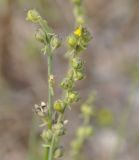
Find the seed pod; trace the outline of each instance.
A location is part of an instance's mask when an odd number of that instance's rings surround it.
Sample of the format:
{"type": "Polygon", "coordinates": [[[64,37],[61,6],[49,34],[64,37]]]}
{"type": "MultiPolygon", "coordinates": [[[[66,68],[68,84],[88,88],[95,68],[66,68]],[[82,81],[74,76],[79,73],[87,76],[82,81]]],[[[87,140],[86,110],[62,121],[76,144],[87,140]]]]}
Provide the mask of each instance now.
{"type": "Polygon", "coordinates": [[[59,100],[55,102],[54,105],[54,109],[58,112],[59,112],[63,113],[64,111],[65,106],[63,101],[61,100],[59,100]]]}
{"type": "Polygon", "coordinates": [[[53,134],[51,130],[49,128],[48,130],[44,130],[42,134],[43,135],[41,135],[44,140],[51,141],[53,134]]]}
{"type": "Polygon", "coordinates": [[[30,21],[34,23],[38,23],[41,18],[41,17],[38,12],[34,9],[33,10],[29,10],[27,14],[26,20],[30,21]]]}
{"type": "Polygon", "coordinates": [[[36,33],[35,36],[36,40],[42,42],[40,43],[45,43],[46,39],[46,35],[45,34],[41,28],[39,28],[36,33]]]}
{"type": "Polygon", "coordinates": [[[79,58],[73,58],[71,64],[74,69],[82,69],[83,65],[83,61],[79,58]]]}
{"type": "Polygon", "coordinates": [[[68,91],[68,95],[67,99],[68,103],[70,103],[77,102],[79,99],[79,94],[77,92],[73,91],[69,92],[68,91]]]}
{"type": "Polygon", "coordinates": [[[65,131],[64,127],[62,123],[57,123],[59,124],[54,124],[52,128],[53,132],[58,136],[61,136],[65,134],[65,131]]]}
{"type": "Polygon", "coordinates": [[[65,89],[71,89],[73,86],[73,81],[72,80],[68,78],[64,78],[64,79],[61,83],[61,87],[65,89]]]}
{"type": "Polygon", "coordinates": [[[84,75],[82,71],[75,71],[74,76],[74,80],[80,80],[84,79],[85,76],[84,75]]]}
{"type": "Polygon", "coordinates": [[[71,48],[75,48],[78,42],[77,37],[76,39],[75,35],[70,35],[67,40],[68,44],[71,48]]]}
{"type": "Polygon", "coordinates": [[[47,115],[47,106],[45,102],[41,102],[41,104],[39,105],[35,104],[34,107],[34,109],[33,109],[38,116],[43,117],[47,115]]]}
{"type": "Polygon", "coordinates": [[[59,36],[54,35],[51,40],[51,44],[52,50],[54,50],[60,47],[61,46],[61,42],[59,38],[57,37],[59,36]]]}
{"type": "Polygon", "coordinates": [[[55,159],[59,158],[63,156],[63,151],[64,153],[63,149],[64,148],[60,146],[60,147],[57,148],[54,152],[54,157],[55,159]]]}

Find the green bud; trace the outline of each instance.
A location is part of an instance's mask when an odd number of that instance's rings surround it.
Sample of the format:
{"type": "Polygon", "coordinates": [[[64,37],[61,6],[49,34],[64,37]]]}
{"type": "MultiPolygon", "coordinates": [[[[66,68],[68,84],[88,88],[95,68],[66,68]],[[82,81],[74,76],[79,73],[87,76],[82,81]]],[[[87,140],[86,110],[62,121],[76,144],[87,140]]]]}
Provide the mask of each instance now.
{"type": "Polygon", "coordinates": [[[67,99],[69,103],[77,102],[79,99],[79,94],[77,92],[73,91],[69,92],[68,91],[68,95],[67,99]]]}
{"type": "Polygon", "coordinates": [[[91,34],[86,28],[82,28],[82,36],[85,44],[85,41],[87,43],[92,39],[92,35],[91,34]]]}
{"type": "Polygon", "coordinates": [[[41,135],[44,140],[51,141],[53,134],[51,130],[49,128],[48,130],[44,130],[42,134],[43,135],[41,135]]]}
{"type": "Polygon", "coordinates": [[[86,104],[85,104],[81,107],[81,111],[84,116],[89,117],[93,115],[93,110],[91,106],[86,104]]]}
{"type": "Polygon", "coordinates": [[[73,81],[72,80],[68,78],[64,78],[64,79],[61,83],[61,87],[65,89],[71,89],[73,86],[73,81]]]}
{"type": "Polygon", "coordinates": [[[41,18],[41,17],[38,12],[34,9],[33,10],[29,10],[27,13],[27,15],[26,20],[30,21],[34,23],[38,23],[38,22],[41,18]]]}
{"type": "Polygon", "coordinates": [[[59,38],[57,37],[59,36],[54,35],[56,36],[53,36],[51,40],[51,44],[52,50],[54,50],[60,47],[61,46],[61,42],[59,38]]]}
{"type": "Polygon", "coordinates": [[[54,105],[54,109],[58,112],[59,112],[63,113],[65,108],[64,102],[61,100],[59,100],[55,102],[54,105]]]}
{"type": "Polygon", "coordinates": [[[77,24],[83,25],[85,22],[85,20],[83,16],[79,16],[76,18],[77,24]]]}
{"type": "Polygon", "coordinates": [[[72,48],[75,48],[78,42],[77,39],[75,35],[70,35],[68,38],[67,43],[68,41],[68,45],[72,48]]]}
{"type": "Polygon", "coordinates": [[[74,69],[82,69],[83,65],[83,61],[79,58],[74,58],[73,57],[72,62],[71,64],[74,69]]]}
{"type": "Polygon", "coordinates": [[[59,158],[63,156],[63,147],[58,147],[54,152],[54,157],[55,159],[59,158]]]}
{"type": "Polygon", "coordinates": [[[52,128],[53,132],[58,136],[61,136],[65,134],[65,131],[64,127],[62,123],[57,123],[59,124],[54,124],[52,128]]]}
{"type": "Polygon", "coordinates": [[[46,36],[42,29],[40,29],[42,28],[38,29],[35,35],[36,40],[40,41],[42,43],[46,42],[45,41],[46,36]]]}
{"type": "Polygon", "coordinates": [[[85,76],[84,75],[82,71],[75,71],[74,76],[74,80],[80,80],[84,79],[85,76]]]}

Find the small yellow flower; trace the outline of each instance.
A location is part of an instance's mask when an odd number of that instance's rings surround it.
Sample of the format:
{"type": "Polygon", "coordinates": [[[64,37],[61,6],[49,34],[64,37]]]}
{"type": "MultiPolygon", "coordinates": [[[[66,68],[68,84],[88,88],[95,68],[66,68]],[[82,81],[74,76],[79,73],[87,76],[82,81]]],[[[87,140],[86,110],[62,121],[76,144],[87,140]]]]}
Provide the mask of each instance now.
{"type": "Polygon", "coordinates": [[[37,23],[41,18],[41,17],[38,12],[34,9],[30,10],[27,12],[27,15],[26,20],[29,21],[34,22],[32,23],[37,23]]]}
{"type": "Polygon", "coordinates": [[[80,37],[82,34],[82,28],[80,27],[78,27],[74,32],[75,35],[80,37]]]}

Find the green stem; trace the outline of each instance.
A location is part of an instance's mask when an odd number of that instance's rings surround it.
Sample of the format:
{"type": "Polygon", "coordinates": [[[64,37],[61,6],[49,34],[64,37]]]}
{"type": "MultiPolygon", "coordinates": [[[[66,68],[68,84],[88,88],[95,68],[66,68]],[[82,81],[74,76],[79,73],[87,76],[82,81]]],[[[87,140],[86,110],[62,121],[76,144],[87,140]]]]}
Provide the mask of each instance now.
{"type": "Polygon", "coordinates": [[[50,47],[49,46],[48,52],[49,50],[48,57],[48,101],[49,115],[50,119],[52,119],[52,95],[53,97],[52,93],[51,88],[52,90],[51,86],[52,87],[49,81],[49,79],[52,74],[52,55],[50,47]]]}
{"type": "Polygon", "coordinates": [[[48,160],[53,160],[53,152],[55,141],[55,134],[52,139],[50,147],[49,152],[48,160]]]}
{"type": "MultiPolygon", "coordinates": [[[[52,74],[52,55],[50,45],[47,51],[48,59],[47,57],[48,69],[48,106],[49,120],[48,128],[51,128],[52,124],[52,95],[53,97],[51,90],[52,88],[50,87],[52,87],[50,83],[49,79],[52,74]]],[[[49,158],[49,150],[51,149],[47,148],[46,147],[44,160],[48,160],[49,158]]]]}

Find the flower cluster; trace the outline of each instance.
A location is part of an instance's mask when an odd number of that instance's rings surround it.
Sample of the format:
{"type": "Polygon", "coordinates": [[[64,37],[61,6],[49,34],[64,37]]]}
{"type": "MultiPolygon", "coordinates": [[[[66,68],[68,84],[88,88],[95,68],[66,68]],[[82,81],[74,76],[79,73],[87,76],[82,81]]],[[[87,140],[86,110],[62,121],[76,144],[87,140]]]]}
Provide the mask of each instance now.
{"type": "Polygon", "coordinates": [[[54,51],[56,49],[60,47],[61,43],[60,39],[58,37],[48,25],[46,20],[42,19],[42,18],[39,13],[36,10],[32,9],[34,10],[29,10],[27,14],[26,20],[31,22],[34,23],[38,24],[39,27],[36,32],[35,35],[36,40],[38,40],[40,42],[44,44],[44,53],[47,53],[48,51],[49,50],[54,51]]]}
{"type": "MultiPolygon", "coordinates": [[[[84,79],[85,75],[84,74],[84,63],[80,56],[80,53],[85,50],[92,37],[88,30],[84,26],[80,24],[66,40],[67,44],[69,61],[69,68],[68,73],[62,81],[60,85],[64,92],[63,97],[55,101],[53,100],[54,92],[53,86],[55,82],[53,73],[52,72],[52,66],[53,54],[56,49],[60,47],[61,41],[48,24],[47,21],[42,18],[36,10],[30,10],[27,14],[27,20],[38,25],[38,28],[35,34],[35,39],[43,44],[42,52],[47,53],[48,69],[48,100],[47,105],[44,101],[39,105],[35,105],[34,109],[35,113],[39,116],[42,122],[42,125],[44,128],[41,135],[44,143],[43,145],[46,150],[46,155],[45,160],[52,160],[55,158],[60,158],[63,154],[63,146],[59,145],[60,137],[64,135],[66,132],[65,126],[67,122],[64,117],[65,108],[69,107],[80,99],[79,94],[74,88],[77,81],[84,79]]],[[[85,126],[85,134],[81,127],[79,133],[80,139],[84,133],[84,137],[89,136],[92,132],[89,126],[85,126]]],[[[81,0],[75,1],[75,4],[79,7],[81,4],[81,0]]]]}

